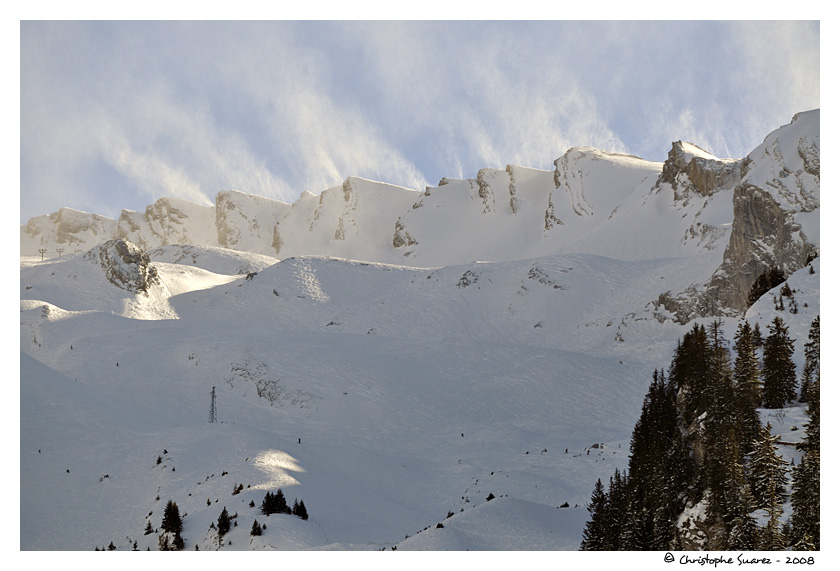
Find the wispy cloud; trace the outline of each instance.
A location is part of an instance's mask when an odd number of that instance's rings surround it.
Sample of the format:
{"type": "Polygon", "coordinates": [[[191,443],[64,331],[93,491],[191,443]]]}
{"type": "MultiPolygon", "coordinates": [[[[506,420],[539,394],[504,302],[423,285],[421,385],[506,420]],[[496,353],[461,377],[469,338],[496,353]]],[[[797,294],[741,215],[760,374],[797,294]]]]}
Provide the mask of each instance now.
{"type": "MultiPolygon", "coordinates": [[[[210,203],[219,189],[241,187],[251,192],[270,196],[289,188],[285,182],[266,168],[264,160],[253,150],[241,132],[218,125],[205,99],[195,93],[179,91],[181,86],[173,82],[172,70],[158,75],[151,64],[139,65],[133,58],[139,50],[130,50],[123,43],[113,47],[115,52],[97,59],[90,48],[77,55],[92,58],[80,65],[78,77],[54,76],[56,69],[67,62],[53,51],[45,55],[56,59],[45,69],[22,81],[22,159],[32,162],[32,168],[24,172],[23,199],[30,192],[65,196],[89,204],[108,202],[113,193],[127,201],[126,207],[139,207],[162,196],[175,196],[202,203],[210,203]],[[110,182],[121,179],[117,186],[109,186],[97,170],[110,172],[110,182]]],[[[68,42],[72,34],[62,28],[68,42]]]]}
{"type": "Polygon", "coordinates": [[[689,140],[720,156],[742,156],[796,112],[819,106],[819,24],[806,22],[138,22],[28,22],[21,25],[21,218],[47,213],[65,205],[112,215],[121,208],[139,209],[160,196],[176,196],[199,202],[211,202],[219,189],[233,188],[291,202],[304,190],[318,192],[354,174],[419,189],[444,177],[473,177],[478,168],[518,164],[546,168],[571,146],[587,145],[663,161],[672,140],[689,140]]]}

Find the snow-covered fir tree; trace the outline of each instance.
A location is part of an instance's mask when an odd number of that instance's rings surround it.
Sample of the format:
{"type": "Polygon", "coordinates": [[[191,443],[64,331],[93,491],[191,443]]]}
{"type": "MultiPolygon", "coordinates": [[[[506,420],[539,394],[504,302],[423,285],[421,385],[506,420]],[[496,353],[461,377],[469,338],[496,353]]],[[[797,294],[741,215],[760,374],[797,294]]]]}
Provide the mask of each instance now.
{"type": "Polygon", "coordinates": [[[584,529],[581,550],[588,551],[598,551],[611,550],[616,548],[610,540],[609,528],[607,520],[607,496],[602,483],[599,478],[596,483],[587,507],[590,517],[584,529]]]}
{"type": "Polygon", "coordinates": [[[773,435],[771,431],[771,425],[768,423],[760,429],[759,437],[753,446],[753,450],[750,454],[749,470],[752,493],[758,508],[767,509],[771,502],[771,496],[780,504],[784,499],[787,479],[788,465],[777,451],[776,443],[779,439],[779,435],[773,435]]]}
{"type": "Polygon", "coordinates": [[[744,321],[739,325],[735,338],[735,348],[736,354],[733,373],[733,380],[735,387],[735,401],[739,423],[738,437],[741,454],[747,454],[752,450],[753,442],[757,440],[761,424],[760,418],[757,410],[761,404],[762,394],[760,379],[760,366],[754,342],[753,331],[748,322],[744,321]]]}
{"type": "MultiPolygon", "coordinates": [[[[735,360],[733,365],[719,322],[712,322],[708,328],[697,324],[679,341],[666,379],[661,371],[655,371],[632,436],[628,475],[625,481],[617,474],[606,491],[599,480],[592,498],[592,517],[582,549],[717,549],[721,550],[784,549],[788,544],[813,545],[820,529],[814,514],[819,505],[818,488],[819,438],[819,369],[810,388],[809,422],[803,448],[810,449],[794,472],[794,515],[790,539],[783,529],[781,506],[785,501],[788,465],[775,447],[780,437],[771,433],[771,424],[761,425],[757,409],[764,399],[758,378],[767,377],[757,363],[754,328],[744,321],[738,328],[735,343],[735,360]],[[684,536],[675,523],[684,509],[702,505],[702,543],[684,536]],[[767,524],[760,527],[753,515],[758,508],[767,513],[767,524]],[[619,532],[609,531],[611,522],[619,532]]],[[[790,344],[783,321],[776,319],[764,347],[764,362],[789,373],[790,344]]]]}
{"type": "Polygon", "coordinates": [[[809,330],[808,339],[804,346],[805,354],[805,362],[803,368],[802,379],[800,386],[800,401],[807,402],[809,393],[810,386],[819,372],[820,362],[820,318],[818,315],[813,321],[809,330]]]}
{"type": "Polygon", "coordinates": [[[808,386],[808,413],[810,418],[806,431],[806,437],[801,447],[804,451],[801,461],[793,470],[791,501],[793,512],[791,520],[791,541],[795,549],[806,550],[820,550],[820,413],[820,373],[818,368],[814,379],[808,386]]]}
{"type": "Polygon", "coordinates": [[[781,408],[796,399],[796,368],[793,361],[794,345],[789,336],[788,329],[783,320],[777,316],[773,320],[770,326],[770,331],[764,342],[762,377],[763,383],[763,405],[767,408],[781,408]]]}

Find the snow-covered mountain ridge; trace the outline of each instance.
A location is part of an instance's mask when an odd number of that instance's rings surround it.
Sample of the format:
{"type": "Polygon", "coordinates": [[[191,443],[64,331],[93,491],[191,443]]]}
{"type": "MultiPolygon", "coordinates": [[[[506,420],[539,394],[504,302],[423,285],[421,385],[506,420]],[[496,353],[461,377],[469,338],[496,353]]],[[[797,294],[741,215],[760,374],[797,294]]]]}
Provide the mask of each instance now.
{"type": "Polygon", "coordinates": [[[142,212],[123,211],[118,221],[66,209],[31,219],[21,229],[21,256],[78,252],[112,239],[123,239],[145,250],[176,244],[215,246],[282,258],[305,255],[326,256],[385,263],[439,267],[479,260],[500,261],[529,259],[560,253],[588,253],[626,261],[689,256],[704,250],[718,252],[715,266],[689,290],[668,292],[669,310],[686,320],[692,316],[744,311],[749,286],[773,259],[788,273],[803,266],[819,247],[819,110],[797,114],[791,123],[770,133],[762,144],[742,160],[720,159],[690,143],[675,142],[664,164],[587,148],[572,148],[556,161],[554,172],[509,165],[504,169],[482,168],[473,180],[446,179],[422,192],[354,177],[317,195],[305,191],[293,205],[232,190],[218,192],[214,207],[163,197],[142,212]]]}

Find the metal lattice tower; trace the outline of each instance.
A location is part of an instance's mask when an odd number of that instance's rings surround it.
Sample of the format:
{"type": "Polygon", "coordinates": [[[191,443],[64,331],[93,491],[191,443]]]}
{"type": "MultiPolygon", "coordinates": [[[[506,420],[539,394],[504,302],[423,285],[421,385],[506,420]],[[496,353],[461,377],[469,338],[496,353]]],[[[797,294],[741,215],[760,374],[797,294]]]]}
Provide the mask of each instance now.
{"type": "Polygon", "coordinates": [[[209,416],[209,423],[217,423],[216,414],[216,400],[215,385],[211,391],[211,404],[209,416]]]}

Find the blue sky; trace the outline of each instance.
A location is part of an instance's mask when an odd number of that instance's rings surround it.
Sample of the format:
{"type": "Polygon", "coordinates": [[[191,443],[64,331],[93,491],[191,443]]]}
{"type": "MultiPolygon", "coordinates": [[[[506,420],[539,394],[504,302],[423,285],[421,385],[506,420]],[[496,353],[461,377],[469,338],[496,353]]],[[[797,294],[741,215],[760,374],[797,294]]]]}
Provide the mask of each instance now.
{"type": "Polygon", "coordinates": [[[663,161],[673,140],[690,141],[721,157],[742,157],[797,112],[820,107],[820,23],[807,21],[711,22],[418,21],[398,22],[73,22],[23,21],[20,25],[20,190],[21,222],[64,206],[117,218],[121,209],[141,210],[163,195],[210,204],[219,190],[236,189],[293,203],[304,189],[316,193],[355,175],[423,190],[444,177],[473,177],[479,168],[516,164],[546,169],[571,146],[591,146],[663,161]]]}

